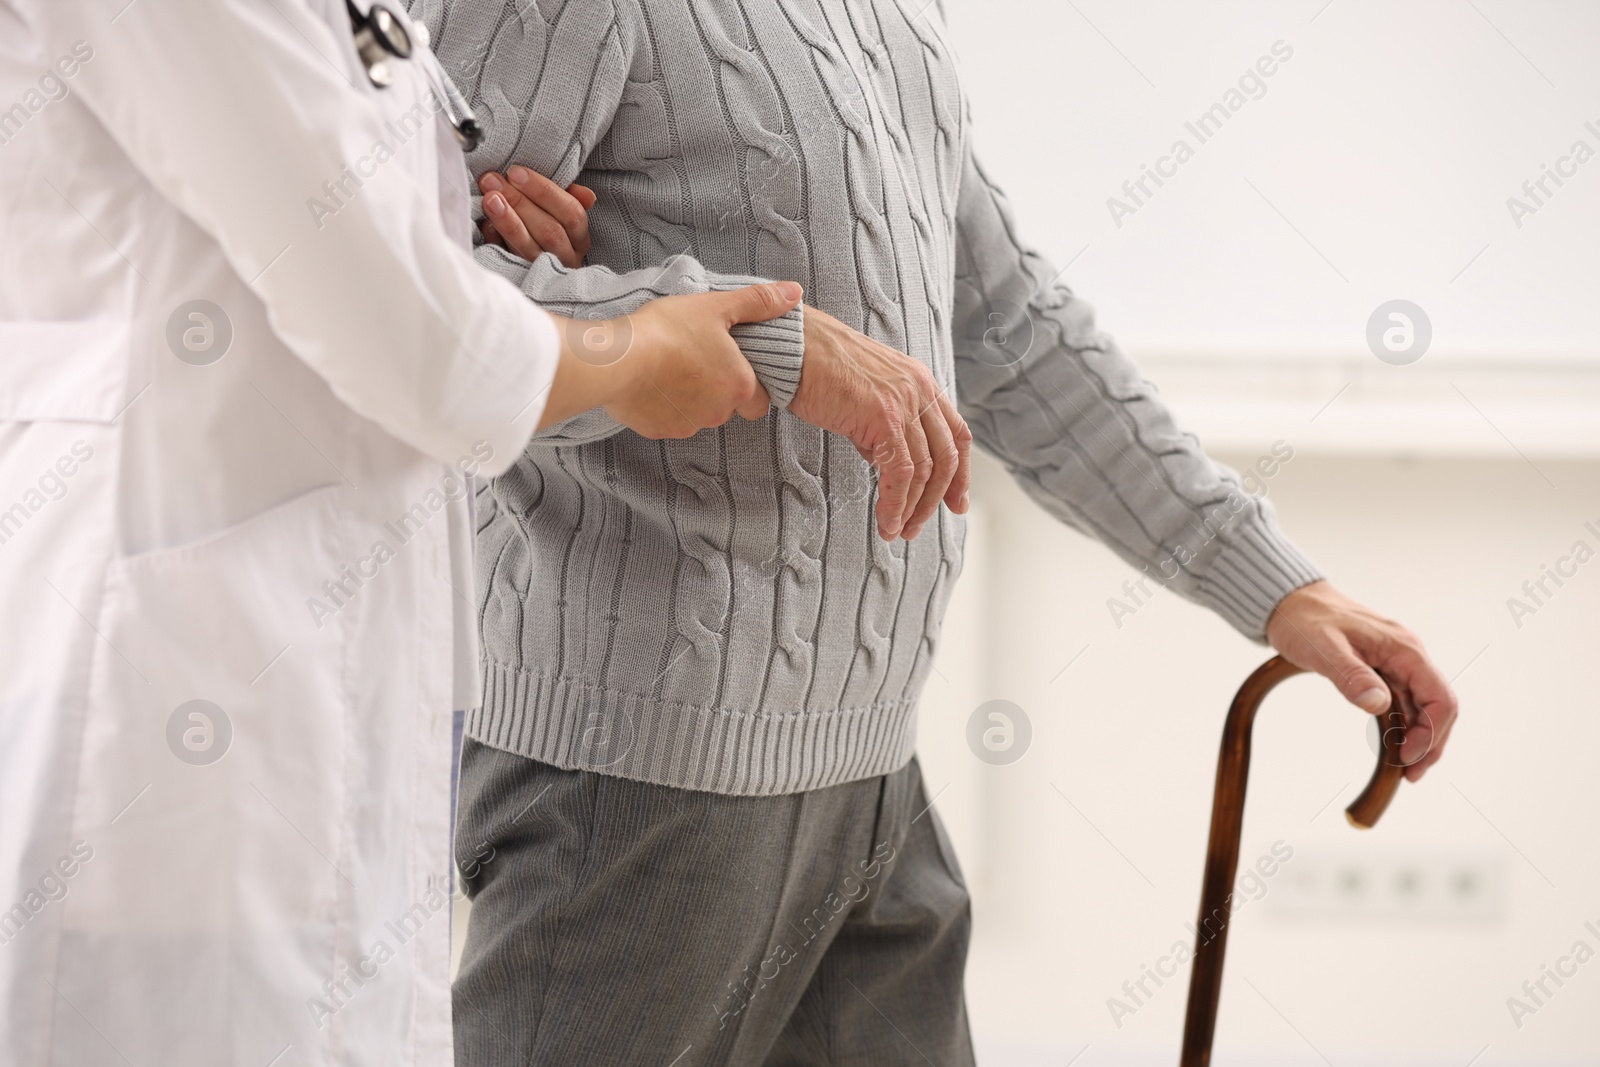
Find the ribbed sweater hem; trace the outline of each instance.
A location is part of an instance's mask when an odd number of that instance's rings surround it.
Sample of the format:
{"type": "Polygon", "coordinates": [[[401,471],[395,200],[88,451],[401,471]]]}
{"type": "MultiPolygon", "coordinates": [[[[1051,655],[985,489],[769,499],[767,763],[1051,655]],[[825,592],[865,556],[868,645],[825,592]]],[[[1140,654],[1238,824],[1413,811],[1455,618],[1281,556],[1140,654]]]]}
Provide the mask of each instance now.
{"type": "Polygon", "coordinates": [[[1244,526],[1223,546],[1201,578],[1195,597],[1201,603],[1210,607],[1244,635],[1259,643],[1266,642],[1266,626],[1278,603],[1292,591],[1325,577],[1318,567],[1277,529],[1274,522],[1264,521],[1244,526]]]}
{"type": "Polygon", "coordinates": [[[778,795],[812,790],[897,771],[912,759],[916,733],[916,701],[906,699],[826,712],[757,712],[696,706],[606,689],[575,679],[544,676],[490,660],[484,666],[484,704],[466,715],[466,733],[480,743],[569,770],[584,770],[678,788],[732,795],[778,795]]]}
{"type": "Polygon", "coordinates": [[[803,309],[802,305],[773,320],[733,325],[729,333],[739,346],[775,405],[786,409],[798,390],[802,372],[805,343],[803,309]]]}

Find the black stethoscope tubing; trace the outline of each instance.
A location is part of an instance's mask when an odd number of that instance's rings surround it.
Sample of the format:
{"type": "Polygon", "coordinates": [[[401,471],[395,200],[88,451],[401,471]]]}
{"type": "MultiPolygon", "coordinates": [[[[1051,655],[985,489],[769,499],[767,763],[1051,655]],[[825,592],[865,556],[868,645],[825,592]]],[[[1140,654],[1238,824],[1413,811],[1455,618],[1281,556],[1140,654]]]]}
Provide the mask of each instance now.
{"type": "Polygon", "coordinates": [[[484,133],[468,103],[428,46],[426,28],[381,3],[374,3],[364,12],[351,0],[346,0],[357,52],[373,85],[380,89],[389,87],[394,79],[389,65],[392,60],[419,59],[434,95],[465,151],[471,152],[483,141],[484,133]]]}

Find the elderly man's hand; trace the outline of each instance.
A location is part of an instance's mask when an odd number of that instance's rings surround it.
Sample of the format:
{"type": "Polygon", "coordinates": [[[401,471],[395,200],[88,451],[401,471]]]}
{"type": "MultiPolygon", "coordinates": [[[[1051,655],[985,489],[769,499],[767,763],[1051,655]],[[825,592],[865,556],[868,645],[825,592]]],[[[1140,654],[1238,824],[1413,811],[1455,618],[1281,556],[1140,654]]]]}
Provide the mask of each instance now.
{"type": "Polygon", "coordinates": [[[943,499],[957,514],[967,511],[970,476],[969,454],[972,434],[948,396],[937,385],[930,371],[917,361],[846,326],[834,318],[807,305],[804,311],[805,349],[801,380],[788,411],[822,429],[847,437],[880,474],[876,512],[879,534],[887,541],[899,536],[914,540],[943,499]]]}
{"type": "Polygon", "coordinates": [[[1391,699],[1383,678],[1410,692],[1417,710],[1407,723],[1401,756],[1409,780],[1416,781],[1439,759],[1457,716],[1457,699],[1415,634],[1344,596],[1324,580],[1299,588],[1280,601],[1269,619],[1265,633],[1272,646],[1295,665],[1326,676],[1350,702],[1374,715],[1387,711],[1391,699]]]}

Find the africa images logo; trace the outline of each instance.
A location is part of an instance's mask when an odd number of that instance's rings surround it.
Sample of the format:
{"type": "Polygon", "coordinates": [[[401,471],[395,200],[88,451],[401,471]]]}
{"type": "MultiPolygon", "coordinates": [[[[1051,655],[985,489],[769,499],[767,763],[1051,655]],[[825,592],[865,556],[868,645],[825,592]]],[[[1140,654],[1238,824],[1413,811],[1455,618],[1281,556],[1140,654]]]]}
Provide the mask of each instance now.
{"type": "Polygon", "coordinates": [[[169,748],[178,759],[193,766],[205,766],[219,761],[230,747],[233,734],[231,719],[221,707],[209,700],[195,699],[179,705],[169,716],[166,728],[166,738],[169,748]]]}

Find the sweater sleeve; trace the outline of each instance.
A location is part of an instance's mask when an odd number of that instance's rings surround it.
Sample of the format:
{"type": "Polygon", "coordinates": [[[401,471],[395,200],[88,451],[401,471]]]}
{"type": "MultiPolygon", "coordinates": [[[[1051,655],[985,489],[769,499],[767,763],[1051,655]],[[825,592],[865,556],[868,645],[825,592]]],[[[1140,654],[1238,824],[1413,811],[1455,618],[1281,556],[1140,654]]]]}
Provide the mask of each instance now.
{"type": "MultiPolygon", "coordinates": [[[[519,5],[446,4],[441,0],[411,0],[411,15],[424,19],[439,59],[469,98],[486,135],[484,143],[468,157],[474,176],[520,164],[566,187],[585,169],[621,107],[634,106],[649,77],[649,38],[633,13],[625,17],[614,3],[552,3],[530,0],[519,5]]],[[[775,279],[709,270],[686,250],[620,273],[601,265],[569,269],[548,253],[531,263],[501,248],[480,242],[475,253],[480,264],[511,282],[544,310],[578,320],[618,319],[657,297],[734,289],[775,279]]],[[[803,310],[797,307],[775,321],[735,325],[731,332],[774,404],[785,408],[799,387],[804,349],[803,310]]],[[[534,443],[567,445],[602,439],[624,428],[597,408],[535,433],[534,443]]],[[[472,196],[474,215],[481,220],[481,196],[472,196]]]]}
{"type": "Polygon", "coordinates": [[[1056,281],[1057,270],[1018,239],[1009,205],[968,150],[957,209],[957,260],[953,324],[959,405],[980,446],[1000,460],[1027,493],[1055,517],[1105,543],[1123,559],[1191,600],[1211,608],[1248,637],[1261,642],[1273,607],[1288,593],[1321,577],[1316,567],[1282,534],[1268,502],[1244,492],[1236,472],[1209,459],[1194,436],[1180,429],[1155,389],[1110,337],[1096,329],[1092,307],[1056,281]]]}

